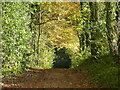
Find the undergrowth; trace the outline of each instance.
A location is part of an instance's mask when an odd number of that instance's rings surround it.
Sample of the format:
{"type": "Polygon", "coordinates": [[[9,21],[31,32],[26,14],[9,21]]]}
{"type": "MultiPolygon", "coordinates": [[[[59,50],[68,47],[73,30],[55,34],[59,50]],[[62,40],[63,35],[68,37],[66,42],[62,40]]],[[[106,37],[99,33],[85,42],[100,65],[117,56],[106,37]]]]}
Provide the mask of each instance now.
{"type": "Polygon", "coordinates": [[[112,56],[108,55],[104,55],[106,56],[101,56],[100,58],[95,60],[90,58],[89,60],[89,58],[85,60],[85,62],[80,66],[82,66],[87,70],[87,74],[89,74],[92,80],[93,81],[102,85],[104,89],[105,88],[117,88],[119,87],[118,82],[118,68],[119,70],[118,65],[116,62],[116,58],[115,60],[112,56]]]}

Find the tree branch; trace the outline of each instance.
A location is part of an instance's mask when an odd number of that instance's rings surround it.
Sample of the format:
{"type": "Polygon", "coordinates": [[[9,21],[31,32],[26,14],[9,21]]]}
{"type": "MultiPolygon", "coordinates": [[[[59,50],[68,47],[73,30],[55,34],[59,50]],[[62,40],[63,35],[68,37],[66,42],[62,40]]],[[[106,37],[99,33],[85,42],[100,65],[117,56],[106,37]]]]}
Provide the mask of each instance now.
{"type": "Polygon", "coordinates": [[[50,19],[44,22],[39,23],[35,23],[35,25],[42,25],[46,23],[54,20],[59,20],[57,18],[55,19],[50,19]]]}

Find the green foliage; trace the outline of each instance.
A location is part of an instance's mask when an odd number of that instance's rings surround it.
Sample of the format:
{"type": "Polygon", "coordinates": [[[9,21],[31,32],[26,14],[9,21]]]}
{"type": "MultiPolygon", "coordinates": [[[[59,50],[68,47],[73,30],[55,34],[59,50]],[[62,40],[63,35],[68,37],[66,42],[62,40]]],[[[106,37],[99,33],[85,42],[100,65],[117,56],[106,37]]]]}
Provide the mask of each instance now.
{"type": "Polygon", "coordinates": [[[97,62],[95,62],[96,60],[92,60],[89,58],[86,60],[85,61],[82,65],[88,72],[86,73],[90,75],[93,81],[100,84],[105,88],[117,88],[118,86],[118,67],[114,58],[109,55],[105,55],[103,56],[102,56],[98,59],[97,60],[97,62]],[[93,62],[90,61],[95,61],[93,62]]]}
{"type": "Polygon", "coordinates": [[[39,52],[41,53],[37,54],[38,53],[33,54],[29,57],[30,63],[30,67],[38,68],[41,69],[45,69],[52,68],[52,65],[55,54],[54,56],[54,48],[52,44],[52,42],[48,41],[46,37],[45,36],[41,36],[41,41],[39,43],[39,48],[40,46],[39,52]]]}
{"type": "Polygon", "coordinates": [[[76,52],[74,52],[71,57],[72,61],[72,68],[73,68],[80,66],[83,62],[84,64],[85,59],[87,59],[90,55],[91,57],[90,51],[89,53],[89,48],[86,48],[86,50],[81,52],[82,53],[76,52]]]}
{"type": "MultiPolygon", "coordinates": [[[[90,72],[88,72],[92,77],[95,82],[100,83],[106,87],[117,87],[118,78],[117,80],[118,72],[118,70],[116,65],[114,59],[109,56],[100,57],[102,56],[109,53],[109,44],[108,35],[107,37],[108,32],[106,28],[105,16],[106,14],[105,8],[105,4],[103,3],[99,3],[97,7],[99,7],[98,14],[98,21],[96,20],[98,22],[91,22],[90,15],[91,9],[90,11],[89,3],[85,1],[82,5],[81,11],[79,3],[69,2],[63,2],[65,3],[57,2],[34,2],[30,3],[26,2],[2,2],[2,30],[1,34],[2,40],[2,62],[3,67],[2,71],[4,75],[17,75],[17,73],[21,73],[27,67],[31,67],[39,69],[45,69],[52,68],[55,57],[55,53],[54,46],[62,48],[63,47],[68,48],[64,51],[69,56],[72,63],[72,69],[81,65],[85,65],[85,68],[90,72]],[[97,52],[96,50],[97,55],[91,55],[91,47],[94,51],[97,47],[97,52]],[[94,42],[95,46],[96,47],[92,47],[91,46],[94,42]],[[91,57],[95,57],[95,59],[91,59],[91,57]],[[93,36],[90,34],[93,33],[93,36]]],[[[113,2],[112,7],[113,5],[112,16],[112,23],[115,27],[115,5],[113,2]]],[[[114,31],[110,34],[114,36],[113,40],[117,40],[117,35],[115,31],[114,31]]],[[[65,54],[62,54],[60,58],[64,59],[65,54]]],[[[94,8],[93,12],[95,10],[95,6],[94,8]]],[[[95,17],[91,18],[95,19],[95,17]]]]}
{"type": "MultiPolygon", "coordinates": [[[[35,23],[33,21],[38,19],[39,16],[34,18],[30,15],[33,14],[37,14],[39,10],[39,7],[31,7],[31,4],[39,6],[42,3],[32,2],[34,3],[22,2],[2,2],[2,15],[3,13],[2,20],[2,42],[2,61],[3,67],[2,71],[4,75],[17,75],[17,73],[21,73],[26,67],[45,68],[51,68],[52,66],[53,61],[54,57],[54,49],[51,41],[49,40],[48,39],[46,35],[39,33],[39,27],[38,25],[35,25],[35,23]],[[41,34],[40,36],[39,38],[39,34],[41,34]],[[32,28],[31,26],[32,24],[32,28]]],[[[40,26],[40,28],[42,28],[42,26],[40,26]]]]}
{"type": "Polygon", "coordinates": [[[39,2],[41,3],[33,2],[35,3],[31,3],[31,7],[32,5],[31,9],[34,11],[31,13],[31,19],[32,23],[31,21],[32,37],[32,44],[31,42],[32,55],[29,57],[30,63],[29,67],[39,68],[40,69],[44,69],[51,68],[52,66],[53,61],[54,57],[54,50],[53,43],[49,40],[48,39],[48,34],[47,34],[43,32],[48,31],[44,28],[44,24],[40,24],[43,23],[47,23],[45,22],[49,19],[50,15],[49,17],[49,11],[50,3],[45,3],[39,2]]]}
{"type": "Polygon", "coordinates": [[[23,54],[26,53],[30,53],[30,48],[29,50],[30,45],[29,44],[31,36],[31,34],[28,24],[29,26],[30,21],[30,17],[28,12],[29,12],[29,4],[24,2],[2,2],[2,49],[3,47],[2,52],[3,69],[3,74],[16,74],[17,72],[21,72],[21,68],[22,68],[21,62],[25,60],[25,58],[23,58],[23,54]]]}

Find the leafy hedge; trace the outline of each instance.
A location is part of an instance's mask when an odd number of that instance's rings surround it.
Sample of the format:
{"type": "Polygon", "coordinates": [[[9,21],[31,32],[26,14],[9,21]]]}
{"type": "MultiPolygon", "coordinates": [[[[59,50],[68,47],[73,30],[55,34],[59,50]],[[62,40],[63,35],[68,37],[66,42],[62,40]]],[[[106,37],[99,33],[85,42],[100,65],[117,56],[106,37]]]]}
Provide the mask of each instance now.
{"type": "Polygon", "coordinates": [[[45,35],[41,35],[39,45],[40,48],[39,49],[40,53],[38,54],[34,51],[33,46],[37,44],[38,34],[39,30],[37,29],[34,31],[33,32],[30,26],[30,25],[32,21],[31,17],[31,13],[35,13],[32,11],[36,8],[31,8],[31,4],[35,4],[36,3],[22,2],[2,2],[2,30],[1,34],[2,48],[2,71],[3,75],[15,75],[19,73],[24,71],[27,66],[31,67],[44,68],[50,68],[52,67],[52,63],[54,56],[54,49],[50,41],[48,41],[45,35]],[[36,37],[34,37],[33,39],[34,33],[36,37]],[[31,42],[34,41],[34,43],[31,42]]]}

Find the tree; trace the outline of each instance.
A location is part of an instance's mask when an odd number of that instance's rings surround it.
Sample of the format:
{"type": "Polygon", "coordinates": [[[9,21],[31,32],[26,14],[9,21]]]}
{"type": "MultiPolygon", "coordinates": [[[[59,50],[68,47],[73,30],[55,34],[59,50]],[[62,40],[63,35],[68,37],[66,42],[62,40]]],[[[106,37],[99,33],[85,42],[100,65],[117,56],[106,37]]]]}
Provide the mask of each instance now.
{"type": "Polygon", "coordinates": [[[118,59],[120,59],[120,30],[119,32],[120,25],[119,27],[120,23],[119,19],[120,15],[120,8],[119,10],[120,6],[120,2],[116,2],[116,28],[115,28],[117,32],[117,38],[118,36],[117,44],[118,48],[117,53],[118,59]]]}
{"type": "Polygon", "coordinates": [[[94,55],[92,56],[97,55],[97,53],[98,49],[95,41],[96,39],[96,34],[97,32],[95,28],[94,29],[95,24],[96,26],[98,22],[98,3],[96,2],[89,2],[90,10],[90,16],[91,30],[91,55],[94,55]]]}
{"type": "Polygon", "coordinates": [[[80,2],[80,6],[81,16],[82,19],[81,20],[82,23],[81,24],[82,28],[81,26],[82,30],[82,32],[80,36],[78,37],[80,40],[80,46],[81,50],[79,51],[85,51],[87,47],[88,48],[90,46],[89,43],[90,36],[88,30],[87,29],[89,25],[89,13],[88,9],[86,10],[83,8],[88,8],[88,3],[84,2],[80,2]]]}
{"type": "Polygon", "coordinates": [[[117,47],[116,43],[117,45],[116,41],[114,31],[115,33],[115,28],[114,30],[112,23],[113,25],[112,11],[113,13],[112,8],[112,3],[111,2],[107,2],[105,3],[106,9],[106,21],[107,35],[108,41],[111,55],[115,55],[116,57],[117,52],[116,45],[117,47]]]}
{"type": "Polygon", "coordinates": [[[45,31],[43,27],[46,23],[51,21],[55,19],[51,19],[50,13],[52,13],[48,10],[50,10],[51,3],[47,3],[39,2],[41,3],[33,2],[35,3],[31,3],[31,10],[32,8],[33,12],[31,12],[31,25],[30,25],[32,32],[32,39],[31,48],[33,49],[33,53],[31,57],[30,58],[32,65],[31,63],[31,67],[44,68],[50,68],[52,67],[52,63],[54,58],[54,50],[53,50],[54,48],[51,41],[47,39],[49,38],[46,38],[49,36],[45,33],[43,32],[45,31]]]}

